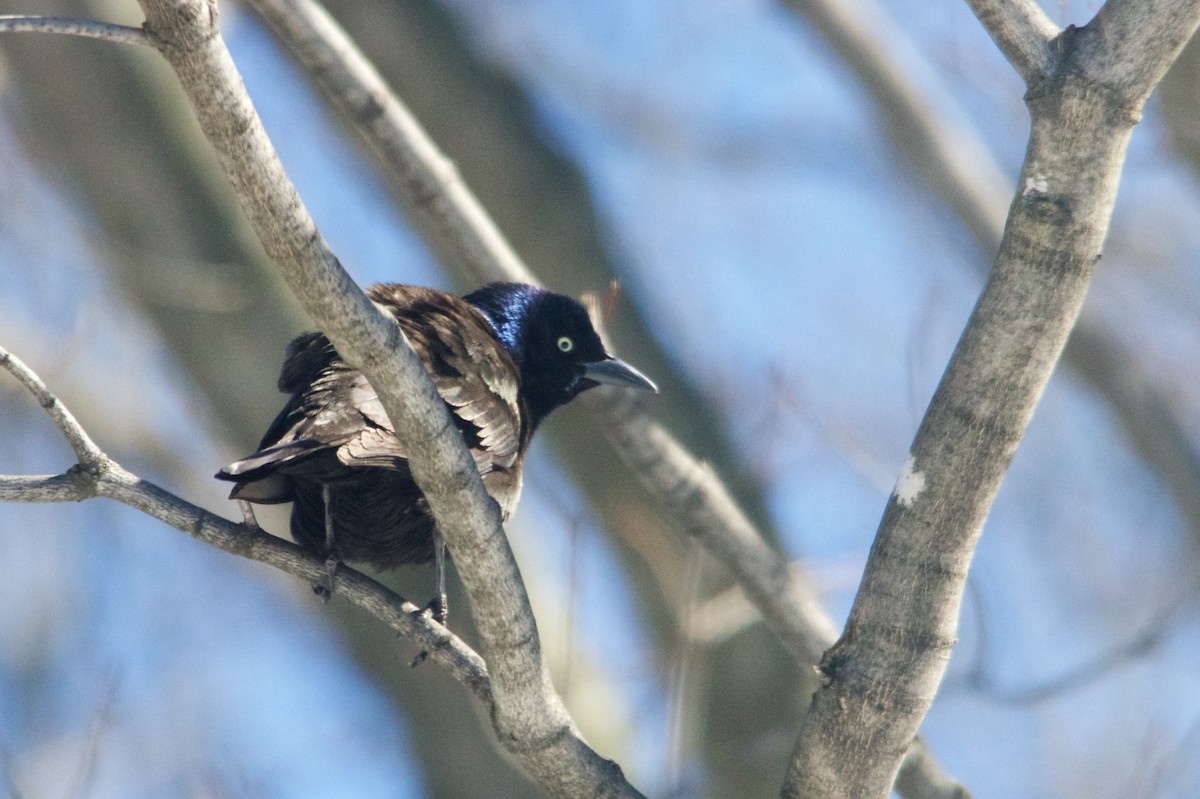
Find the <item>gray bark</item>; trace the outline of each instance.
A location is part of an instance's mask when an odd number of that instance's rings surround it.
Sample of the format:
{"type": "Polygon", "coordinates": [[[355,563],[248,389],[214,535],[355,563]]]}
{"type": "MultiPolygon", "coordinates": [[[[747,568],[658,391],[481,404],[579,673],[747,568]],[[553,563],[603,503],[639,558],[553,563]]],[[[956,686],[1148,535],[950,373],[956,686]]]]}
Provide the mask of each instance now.
{"type": "Polygon", "coordinates": [[[990,505],[1078,314],[1107,231],[1127,143],[1147,97],[1200,20],[1200,2],[1134,4],[1113,1],[1084,28],[1069,28],[1048,42],[1028,33],[1045,27],[1021,18],[1023,7],[982,2],[972,4],[1026,78],[1032,125],[1028,149],[994,268],[917,433],[908,462],[885,511],[851,614],[840,640],[821,660],[822,683],[802,724],[782,794],[786,797],[887,797],[903,755],[934,698],[955,640],[958,614],[970,561],[990,505]]]}

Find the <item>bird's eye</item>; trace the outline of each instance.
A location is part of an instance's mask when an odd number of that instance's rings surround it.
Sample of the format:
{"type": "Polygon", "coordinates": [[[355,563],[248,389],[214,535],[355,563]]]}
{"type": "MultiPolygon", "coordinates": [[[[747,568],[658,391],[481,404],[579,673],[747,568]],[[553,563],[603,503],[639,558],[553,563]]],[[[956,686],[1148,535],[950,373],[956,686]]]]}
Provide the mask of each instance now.
{"type": "Polygon", "coordinates": [[[562,336],[557,339],[557,347],[561,352],[568,353],[572,351],[575,345],[573,340],[570,337],[562,336]]]}

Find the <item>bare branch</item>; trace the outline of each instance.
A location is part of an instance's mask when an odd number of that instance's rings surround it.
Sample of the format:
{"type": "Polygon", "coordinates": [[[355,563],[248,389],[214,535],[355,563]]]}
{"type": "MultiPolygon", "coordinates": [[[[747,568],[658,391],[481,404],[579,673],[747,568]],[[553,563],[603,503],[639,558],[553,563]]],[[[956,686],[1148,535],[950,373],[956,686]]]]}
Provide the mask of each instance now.
{"type": "Polygon", "coordinates": [[[594,404],[617,424],[608,426],[614,445],[659,503],[686,532],[694,536],[732,572],[747,595],[762,613],[766,622],[802,666],[814,664],[836,636],[836,629],[805,582],[795,577],[786,559],[776,550],[768,546],[708,466],[695,460],[671,435],[637,411],[634,399],[625,394],[606,391],[594,404]]]}
{"type": "Polygon", "coordinates": [[[350,128],[383,165],[382,174],[393,183],[396,195],[404,199],[406,214],[442,262],[474,276],[479,283],[499,279],[528,283],[537,282],[459,175],[453,163],[443,155],[413,115],[390,90],[376,70],[321,5],[307,0],[251,0],[250,5],[276,36],[287,43],[291,54],[304,66],[325,97],[333,101],[341,118],[354,121],[350,128]]]}
{"type": "Polygon", "coordinates": [[[492,718],[499,740],[545,788],[558,795],[576,796],[585,785],[589,791],[604,790],[614,796],[638,796],[615,764],[600,757],[584,743],[550,681],[526,591],[501,526],[498,507],[485,492],[481,478],[430,379],[394,322],[383,317],[354,285],[320,235],[283,170],[250,101],[217,27],[215,3],[204,0],[142,0],[147,30],[176,73],[255,230],[295,294],[344,357],[370,379],[409,454],[412,470],[453,552],[470,599],[493,680],[492,718]]]}
{"type": "MultiPolygon", "coordinates": [[[[1011,182],[1003,174],[982,136],[963,113],[955,113],[956,101],[936,80],[914,48],[905,44],[903,31],[883,14],[864,15],[856,2],[840,14],[827,9],[847,0],[820,0],[808,3],[791,2],[836,49],[890,119],[889,134],[894,146],[913,160],[919,172],[973,236],[983,258],[977,264],[989,266],[1000,244],[1003,219],[1011,199],[1011,182]],[[915,79],[894,66],[901,61],[924,78],[915,79]]],[[[1115,335],[1087,315],[1086,311],[1073,330],[1062,359],[1107,402],[1143,458],[1169,486],[1194,535],[1200,537],[1200,455],[1191,444],[1192,437],[1159,386],[1134,361],[1134,355],[1119,343],[1115,335]]]]}
{"type": "Polygon", "coordinates": [[[1027,84],[1033,83],[1046,75],[1052,66],[1051,43],[1060,31],[1035,0],[965,0],[981,23],[1027,84]]]}
{"type": "Polygon", "coordinates": [[[19,32],[35,32],[60,34],[99,39],[124,44],[149,45],[150,41],[142,29],[120,25],[95,21],[53,17],[6,15],[0,15],[0,33],[19,32]]]}
{"type": "Polygon", "coordinates": [[[955,641],[958,614],[971,557],[993,499],[1077,317],[1107,231],[1129,137],[1151,87],[1200,21],[1200,0],[1190,0],[1164,14],[1173,24],[1130,13],[1130,25],[1146,24],[1160,36],[1158,53],[1124,49],[1125,40],[1142,40],[1147,51],[1157,49],[1138,32],[1119,30],[1111,42],[1099,23],[1065,32],[1055,52],[1062,60],[1028,96],[1032,119],[1030,144],[996,263],[924,418],[881,523],[851,614],[840,640],[821,660],[823,681],[803,722],[782,796],[887,796],[907,747],[932,702],[955,641]]]}
{"type": "Polygon", "coordinates": [[[895,145],[912,159],[920,172],[927,177],[981,245],[990,260],[999,245],[1001,221],[1006,213],[1011,182],[1001,169],[982,138],[974,133],[967,115],[953,112],[954,104],[937,101],[921,88],[935,82],[929,73],[915,81],[908,71],[929,72],[916,48],[880,6],[868,0],[781,0],[783,5],[804,16],[855,73],[888,121],[887,128],[895,145]]]}
{"type": "Polygon", "coordinates": [[[1126,102],[1139,110],[1197,28],[1196,1],[1190,0],[1108,0],[1086,27],[1094,33],[1081,56],[1088,59],[1088,66],[1094,68],[1097,80],[1126,95],[1126,102]]]}
{"type": "Polygon", "coordinates": [[[36,374],[17,357],[4,348],[0,346],[0,367],[12,374],[37,400],[39,404],[49,415],[72,448],[80,465],[88,469],[98,469],[103,467],[106,457],[62,402],[50,391],[36,374]]]}
{"type": "Polygon", "coordinates": [[[1046,701],[1060,694],[1081,689],[1119,668],[1145,656],[1163,643],[1172,625],[1178,618],[1185,603],[1193,600],[1192,592],[1188,591],[1177,597],[1126,640],[1048,680],[1036,684],[1014,687],[1001,686],[987,669],[986,656],[986,635],[982,640],[977,664],[960,680],[962,685],[996,702],[1011,705],[1030,705],[1046,701]]]}
{"type": "MultiPolygon", "coordinates": [[[[49,409],[65,438],[84,438],[89,446],[83,450],[91,458],[60,475],[34,476],[0,475],[0,502],[76,502],[97,497],[113,498],[221,550],[273,566],[310,582],[326,574],[324,561],[291,543],[265,533],[259,529],[223,519],[125,470],[96,446],[67,409],[30,368],[8,352],[0,348],[0,365],[18,378],[44,408],[49,409]]],[[[453,633],[430,619],[428,613],[368,577],[348,567],[340,567],[334,578],[337,594],[364,609],[398,633],[413,640],[428,651],[432,660],[442,666],[486,705],[492,701],[489,673],[482,659],[453,633]]]]}

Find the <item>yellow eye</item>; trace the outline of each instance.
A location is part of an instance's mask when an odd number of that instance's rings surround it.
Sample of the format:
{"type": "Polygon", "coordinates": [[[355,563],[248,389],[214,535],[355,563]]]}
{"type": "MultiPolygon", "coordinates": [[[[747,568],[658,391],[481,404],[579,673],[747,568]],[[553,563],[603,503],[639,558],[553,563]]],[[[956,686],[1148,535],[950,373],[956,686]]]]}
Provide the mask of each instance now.
{"type": "Polygon", "coordinates": [[[575,345],[572,339],[566,336],[560,336],[557,341],[557,347],[561,352],[568,353],[572,351],[575,345]]]}

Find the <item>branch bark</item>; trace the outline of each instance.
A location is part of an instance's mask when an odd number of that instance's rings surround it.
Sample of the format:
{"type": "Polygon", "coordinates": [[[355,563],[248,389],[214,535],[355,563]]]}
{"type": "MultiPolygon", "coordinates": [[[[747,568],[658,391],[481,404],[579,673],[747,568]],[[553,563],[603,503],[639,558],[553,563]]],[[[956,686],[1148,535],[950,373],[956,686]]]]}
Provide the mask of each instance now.
{"type": "Polygon", "coordinates": [[[95,21],[43,16],[0,15],[0,33],[23,32],[53,33],[98,39],[125,44],[146,45],[150,43],[141,29],[120,25],[95,21]]]}
{"type": "MultiPolygon", "coordinates": [[[[1127,143],[1148,95],[1200,21],[1200,1],[1177,3],[1110,3],[1084,28],[1068,28],[1054,41],[1054,62],[1031,79],[1027,99],[1032,119],[1030,143],[996,263],[914,440],[909,459],[885,510],[850,617],[839,641],[821,660],[822,683],[801,726],[783,797],[887,797],[903,755],[933,699],[955,640],[958,613],[971,557],[993,499],[1079,311],[1109,223],[1127,143]]],[[[1007,29],[992,32],[1003,40],[1007,29]]]]}

